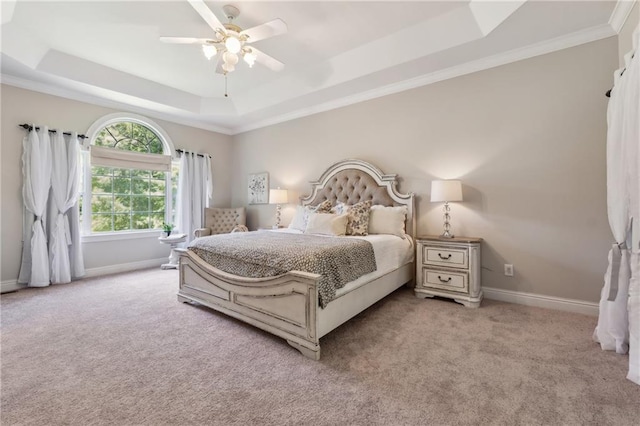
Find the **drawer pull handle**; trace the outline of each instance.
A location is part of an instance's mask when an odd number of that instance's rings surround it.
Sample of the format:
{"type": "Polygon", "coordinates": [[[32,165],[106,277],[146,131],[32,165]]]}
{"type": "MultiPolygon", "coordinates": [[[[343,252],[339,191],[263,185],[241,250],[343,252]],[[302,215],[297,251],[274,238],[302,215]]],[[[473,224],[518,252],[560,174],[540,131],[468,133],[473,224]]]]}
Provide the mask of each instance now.
{"type": "Polygon", "coordinates": [[[450,282],[452,278],[451,277],[447,277],[449,278],[445,280],[439,275],[438,274],[438,279],[443,283],[448,283],[450,282]]]}
{"type": "Polygon", "coordinates": [[[438,257],[439,255],[440,259],[445,260],[449,260],[451,257],[452,256],[450,252],[446,257],[444,256],[440,253],[438,253],[438,257]]]}

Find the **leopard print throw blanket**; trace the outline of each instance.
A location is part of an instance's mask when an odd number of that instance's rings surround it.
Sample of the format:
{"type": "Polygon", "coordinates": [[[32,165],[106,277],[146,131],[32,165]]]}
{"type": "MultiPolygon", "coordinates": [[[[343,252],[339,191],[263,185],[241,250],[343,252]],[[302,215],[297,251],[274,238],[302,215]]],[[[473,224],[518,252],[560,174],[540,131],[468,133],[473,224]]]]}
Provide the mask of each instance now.
{"type": "Polygon", "coordinates": [[[320,274],[322,277],[319,283],[319,302],[322,309],[335,298],[336,290],[365,274],[375,271],[376,265],[373,247],[368,241],[352,238],[323,236],[264,231],[214,235],[195,239],[188,248],[209,264],[225,272],[244,277],[272,277],[294,270],[320,274]]]}

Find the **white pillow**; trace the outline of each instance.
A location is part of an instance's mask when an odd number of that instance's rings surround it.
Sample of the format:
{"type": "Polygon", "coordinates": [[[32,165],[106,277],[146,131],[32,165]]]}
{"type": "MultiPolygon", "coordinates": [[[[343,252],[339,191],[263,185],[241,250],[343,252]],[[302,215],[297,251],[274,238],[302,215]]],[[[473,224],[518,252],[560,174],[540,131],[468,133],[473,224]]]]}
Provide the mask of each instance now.
{"type": "Polygon", "coordinates": [[[407,206],[387,207],[380,205],[372,205],[370,213],[368,234],[390,234],[405,238],[405,223],[407,212],[407,206]]]}
{"type": "Polygon", "coordinates": [[[304,232],[308,234],[315,234],[339,236],[345,235],[347,223],[347,214],[340,215],[324,213],[310,213],[307,227],[304,232]]]}
{"type": "Polygon", "coordinates": [[[305,211],[305,207],[301,206],[296,206],[296,211],[294,216],[291,222],[288,227],[291,229],[296,229],[304,232],[306,227],[307,212],[305,211]]]}
{"type": "Polygon", "coordinates": [[[295,229],[304,232],[307,226],[309,215],[314,212],[325,213],[329,213],[331,209],[331,200],[326,200],[316,206],[297,206],[295,215],[291,222],[289,226],[290,229],[295,229]]]}

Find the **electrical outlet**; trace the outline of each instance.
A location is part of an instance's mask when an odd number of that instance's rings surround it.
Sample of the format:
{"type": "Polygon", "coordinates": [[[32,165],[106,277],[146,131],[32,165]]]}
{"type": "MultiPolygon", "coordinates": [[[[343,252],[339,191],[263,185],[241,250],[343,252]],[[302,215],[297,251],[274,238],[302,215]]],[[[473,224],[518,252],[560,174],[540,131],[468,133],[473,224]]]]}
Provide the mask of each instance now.
{"type": "Polygon", "coordinates": [[[504,267],[504,275],[507,276],[513,276],[514,274],[514,268],[512,264],[505,264],[504,267]]]}

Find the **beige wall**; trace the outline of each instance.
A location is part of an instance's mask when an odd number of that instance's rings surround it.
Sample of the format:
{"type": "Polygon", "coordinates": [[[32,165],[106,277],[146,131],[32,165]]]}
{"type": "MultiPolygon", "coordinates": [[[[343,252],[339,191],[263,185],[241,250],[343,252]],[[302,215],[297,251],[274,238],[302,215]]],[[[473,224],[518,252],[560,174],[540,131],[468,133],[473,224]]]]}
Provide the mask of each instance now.
{"type": "Polygon", "coordinates": [[[632,40],[632,34],[635,29],[640,23],[640,4],[637,0],[619,34],[619,63],[620,67],[624,67],[624,55],[633,49],[632,40]]]}
{"type": "MultiPolygon", "coordinates": [[[[1,178],[1,281],[17,280],[21,255],[22,202],[21,197],[22,174],[21,169],[21,142],[25,132],[16,125],[23,123],[34,123],[60,129],[76,131],[83,134],[94,121],[105,115],[119,111],[58,97],[21,89],[5,85],[1,85],[1,138],[0,142],[1,178]]],[[[231,202],[230,186],[228,179],[231,174],[232,137],[160,120],[152,119],[166,131],[176,147],[211,154],[214,173],[214,205],[225,206],[231,202]]],[[[88,269],[105,267],[165,257],[169,252],[167,247],[158,243],[157,236],[135,240],[100,242],[92,242],[84,244],[85,265],[88,269]]]]}
{"type": "MultiPolygon", "coordinates": [[[[245,205],[247,174],[262,171],[270,172],[271,187],[280,186],[290,189],[291,197],[297,197],[309,191],[308,181],[317,179],[327,166],[342,159],[359,158],[372,162],[387,173],[397,173],[403,178],[399,190],[418,194],[418,234],[436,234],[441,232],[441,204],[429,203],[430,182],[434,179],[457,178],[463,181],[465,202],[452,205],[452,223],[455,234],[484,237],[482,278],[484,286],[594,302],[598,300],[611,239],[606,212],[605,156],[607,89],[612,85],[612,73],[618,62],[617,38],[607,39],[342,108],[234,136],[233,205],[245,205]],[[515,268],[515,277],[503,276],[504,263],[512,263],[515,268]]],[[[275,214],[275,205],[249,206],[249,225],[253,228],[272,225],[275,214]]],[[[294,207],[288,206],[282,214],[288,224],[294,207]]]]}
{"type": "MultiPolygon", "coordinates": [[[[611,237],[606,216],[605,159],[606,99],[602,94],[612,85],[611,76],[618,63],[618,43],[615,37],[561,51],[231,137],[154,119],[171,137],[176,147],[211,153],[214,163],[214,205],[245,206],[247,173],[269,171],[272,185],[289,188],[292,201],[309,190],[308,181],[318,178],[328,165],[346,158],[359,158],[372,162],[388,173],[398,173],[401,177],[400,191],[414,191],[418,197],[418,231],[422,234],[441,232],[441,205],[429,203],[430,181],[437,178],[459,178],[463,181],[465,202],[452,205],[452,223],[455,234],[483,237],[483,284],[490,287],[597,302],[611,237]],[[503,263],[515,264],[515,277],[503,276],[503,263]]],[[[2,281],[16,279],[20,258],[21,198],[20,141],[25,133],[16,125],[27,121],[83,132],[99,117],[116,111],[110,109],[2,85],[1,189],[2,281]]],[[[152,239],[86,243],[85,256],[87,269],[164,257],[168,250],[152,239]]],[[[275,205],[248,206],[250,227],[271,226],[275,217],[275,205]]],[[[283,219],[287,223],[293,212],[293,204],[284,208],[283,219]]]]}

